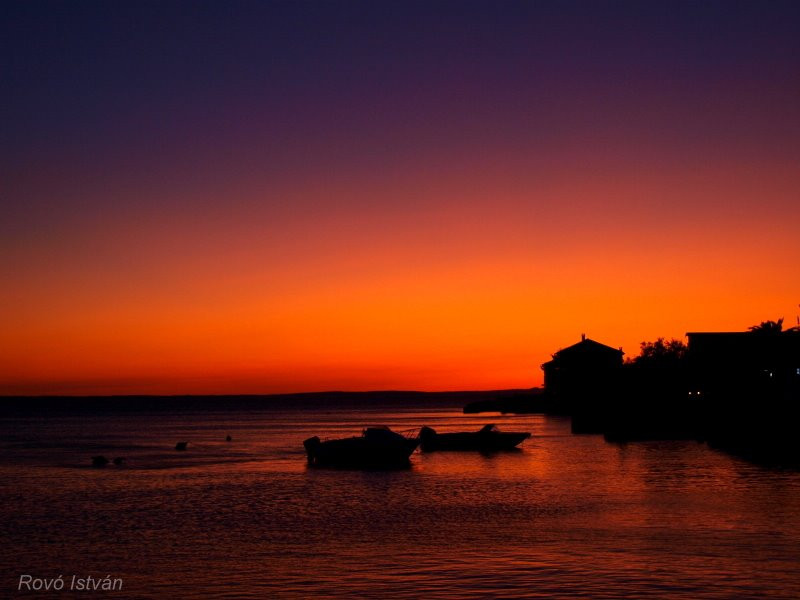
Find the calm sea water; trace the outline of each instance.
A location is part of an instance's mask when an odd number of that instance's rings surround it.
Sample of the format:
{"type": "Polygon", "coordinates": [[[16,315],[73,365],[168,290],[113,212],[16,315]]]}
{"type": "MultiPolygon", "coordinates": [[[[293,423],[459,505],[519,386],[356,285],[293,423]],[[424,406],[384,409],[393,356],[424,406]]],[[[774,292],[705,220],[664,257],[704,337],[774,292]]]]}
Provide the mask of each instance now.
{"type": "MultiPolygon", "coordinates": [[[[190,598],[341,597],[420,598],[522,597],[667,598],[800,597],[800,472],[761,467],[694,442],[606,443],[601,436],[572,436],[567,420],[542,416],[464,416],[459,409],[377,409],[371,410],[296,410],[105,416],[101,417],[3,418],[0,469],[0,596],[34,596],[33,592],[16,592],[20,575],[122,578],[124,588],[116,597],[190,598]],[[520,451],[489,456],[467,453],[413,454],[411,469],[391,472],[317,470],[306,467],[302,441],[311,435],[338,436],[357,434],[364,424],[385,424],[401,430],[426,424],[444,432],[473,429],[492,421],[503,429],[533,431],[520,451]],[[127,457],[127,466],[93,469],[87,465],[94,454],[127,457]],[[178,439],[191,442],[187,453],[173,451],[178,439]]],[[[50,598],[71,596],[64,591],[49,593],[50,598]]]]}

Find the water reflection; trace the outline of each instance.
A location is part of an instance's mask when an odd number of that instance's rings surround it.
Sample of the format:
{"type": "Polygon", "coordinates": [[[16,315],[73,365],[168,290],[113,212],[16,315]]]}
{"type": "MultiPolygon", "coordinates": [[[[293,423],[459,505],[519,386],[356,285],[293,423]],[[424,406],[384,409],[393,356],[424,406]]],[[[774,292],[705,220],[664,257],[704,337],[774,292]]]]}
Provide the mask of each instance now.
{"type": "Polygon", "coordinates": [[[538,416],[464,416],[455,410],[391,410],[362,412],[203,413],[166,416],[6,422],[0,492],[3,581],[12,581],[21,571],[44,575],[76,572],[124,577],[131,595],[195,597],[334,596],[453,597],[733,597],[748,596],[799,597],[800,474],[767,469],[693,442],[606,443],[601,436],[571,436],[568,420],[538,416]],[[409,470],[388,472],[308,470],[301,441],[312,435],[356,435],[364,424],[380,423],[398,429],[428,425],[442,432],[474,430],[490,420],[505,429],[534,432],[519,451],[492,455],[457,452],[415,453],[409,470]],[[126,469],[90,469],[86,458],[98,453],[127,456],[126,469]],[[174,452],[175,439],[189,439],[187,452],[174,452]]]}

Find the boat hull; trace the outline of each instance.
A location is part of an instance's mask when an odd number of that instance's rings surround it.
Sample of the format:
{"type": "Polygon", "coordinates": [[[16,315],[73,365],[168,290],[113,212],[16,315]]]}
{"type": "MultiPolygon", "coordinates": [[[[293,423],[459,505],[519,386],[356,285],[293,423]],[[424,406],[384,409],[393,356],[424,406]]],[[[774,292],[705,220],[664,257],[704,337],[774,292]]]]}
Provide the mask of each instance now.
{"type": "Polygon", "coordinates": [[[447,433],[438,433],[430,428],[423,428],[421,435],[421,449],[426,452],[435,451],[475,451],[488,452],[510,450],[515,448],[526,439],[530,437],[530,433],[524,432],[508,432],[490,431],[447,433]]]}
{"type": "Polygon", "coordinates": [[[391,436],[385,434],[377,435],[371,435],[367,432],[364,436],[325,441],[321,441],[317,436],[304,441],[309,465],[314,466],[348,467],[359,468],[402,468],[410,465],[409,457],[419,445],[419,438],[406,438],[390,431],[391,436]]]}

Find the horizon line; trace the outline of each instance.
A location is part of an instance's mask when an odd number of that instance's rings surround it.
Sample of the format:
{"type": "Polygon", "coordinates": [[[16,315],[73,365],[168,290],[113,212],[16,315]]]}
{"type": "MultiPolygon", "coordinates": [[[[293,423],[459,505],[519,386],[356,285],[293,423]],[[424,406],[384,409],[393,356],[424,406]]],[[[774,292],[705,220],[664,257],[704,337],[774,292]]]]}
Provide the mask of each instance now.
{"type": "Polygon", "coordinates": [[[32,399],[45,398],[178,398],[197,397],[204,398],[227,397],[241,398],[248,397],[275,397],[321,395],[350,394],[357,395],[372,394],[457,394],[515,392],[526,392],[544,388],[540,386],[534,386],[529,388],[511,388],[468,390],[454,390],[434,391],[390,389],[382,390],[378,389],[357,391],[339,390],[269,393],[236,393],[232,394],[216,393],[203,394],[189,393],[163,394],[37,394],[33,395],[17,394],[0,394],[0,400],[20,398],[32,399]]]}

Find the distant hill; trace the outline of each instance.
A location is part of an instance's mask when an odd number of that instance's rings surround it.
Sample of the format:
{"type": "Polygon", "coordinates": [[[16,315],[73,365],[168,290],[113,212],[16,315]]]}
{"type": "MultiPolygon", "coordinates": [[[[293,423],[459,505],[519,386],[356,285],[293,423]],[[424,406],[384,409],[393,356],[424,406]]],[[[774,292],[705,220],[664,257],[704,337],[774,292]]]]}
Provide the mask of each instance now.
{"type": "Polygon", "coordinates": [[[523,394],[525,390],[488,391],[419,392],[415,391],[379,391],[357,392],[338,391],[265,395],[184,395],[162,396],[137,395],[117,396],[46,396],[28,397],[12,396],[0,397],[0,416],[76,414],[206,411],[279,410],[286,409],[319,410],[342,408],[355,409],[377,406],[416,407],[445,407],[460,408],[465,405],[523,394]]]}

